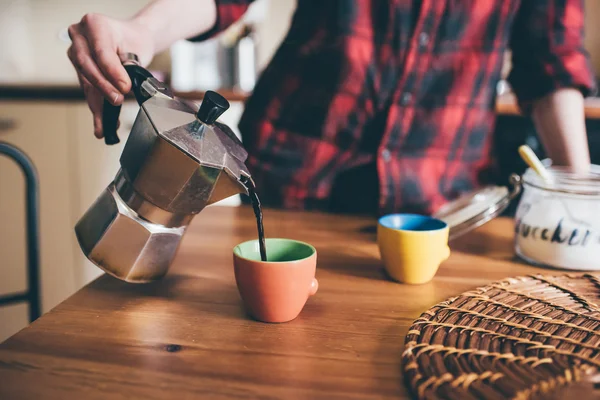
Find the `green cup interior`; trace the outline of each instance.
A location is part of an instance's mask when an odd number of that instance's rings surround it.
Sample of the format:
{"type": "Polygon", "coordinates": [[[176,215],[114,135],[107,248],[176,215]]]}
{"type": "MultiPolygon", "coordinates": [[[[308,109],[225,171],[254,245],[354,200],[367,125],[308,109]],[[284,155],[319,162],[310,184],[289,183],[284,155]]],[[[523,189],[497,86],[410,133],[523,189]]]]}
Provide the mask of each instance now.
{"type": "MultiPolygon", "coordinates": [[[[271,238],[267,238],[266,242],[267,262],[286,262],[303,260],[311,256],[316,253],[316,249],[312,245],[298,241],[289,239],[271,238]]],[[[255,261],[261,261],[259,242],[258,240],[252,240],[237,245],[234,249],[234,254],[242,258],[255,261]]]]}

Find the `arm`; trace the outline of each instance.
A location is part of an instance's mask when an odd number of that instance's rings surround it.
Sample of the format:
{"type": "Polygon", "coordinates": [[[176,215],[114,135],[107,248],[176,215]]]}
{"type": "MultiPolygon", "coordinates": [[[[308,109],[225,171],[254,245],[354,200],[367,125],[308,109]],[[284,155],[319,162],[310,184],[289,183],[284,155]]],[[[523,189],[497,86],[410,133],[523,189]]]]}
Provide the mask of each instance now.
{"type": "Polygon", "coordinates": [[[193,37],[208,31],[214,26],[217,18],[217,12],[215,0],[156,0],[148,5],[135,15],[129,22],[134,25],[141,26],[149,35],[149,39],[154,45],[154,52],[157,53],[166,50],[176,41],[185,38],[193,37]]]}
{"type": "Polygon", "coordinates": [[[524,113],[532,116],[536,127],[547,154],[555,164],[573,167],[577,171],[586,171],[590,164],[585,123],[583,98],[592,92],[595,88],[594,74],[589,62],[589,58],[583,47],[584,24],[583,19],[583,0],[529,0],[521,3],[514,25],[510,44],[513,57],[513,68],[509,76],[509,80],[518,98],[520,106],[524,113]]]}
{"type": "Polygon", "coordinates": [[[552,93],[534,102],[532,108],[532,115],[535,126],[548,157],[552,159],[553,164],[569,166],[578,172],[588,172],[590,164],[590,159],[586,132],[583,97],[580,91],[573,89],[558,89],[552,93]]]}
{"type": "Polygon", "coordinates": [[[94,134],[99,138],[103,137],[101,124],[102,100],[104,97],[116,105],[122,103],[131,86],[131,82],[119,59],[119,53],[126,52],[137,53],[143,66],[149,64],[155,53],[166,49],[176,40],[193,38],[198,41],[212,36],[223,30],[244,14],[252,0],[156,0],[147,6],[129,20],[120,20],[97,14],[86,14],[80,22],[69,27],[69,33],[72,43],[67,53],[77,72],[78,78],[94,117],[94,134]]]}
{"type": "Polygon", "coordinates": [[[151,38],[155,45],[155,53],[168,49],[176,41],[182,39],[189,39],[195,41],[199,41],[207,39],[226,29],[243,15],[254,0],[155,0],[131,19],[132,23],[144,26],[151,34],[151,38]]]}

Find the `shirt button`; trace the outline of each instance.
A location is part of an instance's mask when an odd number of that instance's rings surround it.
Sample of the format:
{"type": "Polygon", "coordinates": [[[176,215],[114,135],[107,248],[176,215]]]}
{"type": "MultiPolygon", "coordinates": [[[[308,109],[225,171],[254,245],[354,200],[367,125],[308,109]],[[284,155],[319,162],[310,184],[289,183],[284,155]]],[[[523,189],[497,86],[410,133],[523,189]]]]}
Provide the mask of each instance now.
{"type": "Polygon", "coordinates": [[[385,162],[389,162],[391,159],[391,154],[389,150],[387,149],[385,149],[381,151],[381,156],[385,162]]]}
{"type": "Polygon", "coordinates": [[[429,36],[427,33],[423,32],[419,34],[418,39],[418,43],[421,48],[422,48],[426,47],[429,43],[429,36]]]}
{"type": "Polygon", "coordinates": [[[412,94],[408,92],[405,92],[401,97],[400,101],[401,105],[406,106],[410,104],[412,100],[412,94]]]}

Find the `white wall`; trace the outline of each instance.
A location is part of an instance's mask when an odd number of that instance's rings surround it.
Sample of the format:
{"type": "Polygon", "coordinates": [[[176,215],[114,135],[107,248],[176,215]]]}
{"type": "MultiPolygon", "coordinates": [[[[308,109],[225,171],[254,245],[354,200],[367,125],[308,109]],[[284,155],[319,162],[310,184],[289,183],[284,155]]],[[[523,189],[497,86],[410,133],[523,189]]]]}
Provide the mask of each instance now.
{"type": "Polygon", "coordinates": [[[288,30],[291,18],[296,6],[296,0],[258,0],[261,1],[267,1],[268,5],[265,18],[263,22],[257,26],[257,34],[259,38],[258,49],[258,60],[259,70],[262,70],[270,60],[273,54],[283,39],[288,30]]]}
{"type": "Polygon", "coordinates": [[[61,39],[69,25],[80,20],[85,13],[96,12],[122,18],[130,16],[150,1],[148,0],[0,0],[0,80],[13,82],[74,83],[78,82],[66,54],[68,43],[61,39]]]}
{"type": "MultiPolygon", "coordinates": [[[[100,13],[120,18],[126,18],[134,14],[151,0],[0,0],[0,82],[46,83],[77,84],[75,73],[66,55],[69,40],[65,36],[69,25],[80,20],[85,13],[92,12],[100,13]]],[[[253,6],[260,21],[257,28],[260,39],[258,46],[258,57],[259,69],[263,68],[269,60],[287,30],[290,17],[295,7],[295,0],[258,0],[253,6]]],[[[168,53],[164,53],[155,62],[156,66],[169,68],[168,53]]]]}

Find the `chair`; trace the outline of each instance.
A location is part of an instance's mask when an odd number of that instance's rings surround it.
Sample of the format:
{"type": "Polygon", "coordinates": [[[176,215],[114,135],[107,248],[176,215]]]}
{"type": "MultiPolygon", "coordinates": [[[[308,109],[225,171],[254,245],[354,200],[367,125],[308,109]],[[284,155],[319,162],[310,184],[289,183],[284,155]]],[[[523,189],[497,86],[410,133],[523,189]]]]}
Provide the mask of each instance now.
{"type": "Polygon", "coordinates": [[[39,256],[39,220],[38,216],[39,194],[39,185],[37,172],[34,165],[27,155],[22,151],[14,146],[4,142],[0,142],[0,154],[4,155],[13,160],[19,165],[25,177],[26,183],[26,213],[27,235],[27,291],[4,296],[0,296],[0,306],[22,302],[27,302],[29,306],[29,321],[32,322],[39,318],[41,312],[40,289],[39,256]]]}

